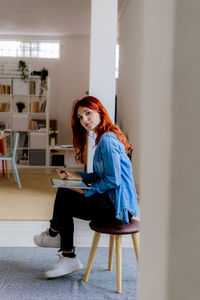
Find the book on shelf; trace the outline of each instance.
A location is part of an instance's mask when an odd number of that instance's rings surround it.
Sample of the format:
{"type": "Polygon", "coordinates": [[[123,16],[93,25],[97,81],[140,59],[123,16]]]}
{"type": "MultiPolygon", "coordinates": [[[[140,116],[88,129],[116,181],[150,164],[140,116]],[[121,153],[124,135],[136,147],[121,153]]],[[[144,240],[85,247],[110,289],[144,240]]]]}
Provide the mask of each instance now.
{"type": "Polygon", "coordinates": [[[5,85],[4,88],[4,93],[6,94],[10,94],[10,85],[5,85]]]}
{"type": "Polygon", "coordinates": [[[0,103],[0,112],[9,112],[10,110],[10,103],[8,102],[4,103],[0,103]]]}
{"type": "Polygon", "coordinates": [[[4,94],[4,88],[2,84],[0,84],[0,94],[4,94]]]}
{"type": "Polygon", "coordinates": [[[29,122],[29,126],[30,130],[42,130],[46,129],[46,122],[45,124],[44,120],[35,120],[31,119],[29,122]]]}
{"type": "Polygon", "coordinates": [[[38,130],[37,127],[37,122],[33,120],[30,120],[29,122],[29,126],[30,130],[38,130]]]}
{"type": "Polygon", "coordinates": [[[46,100],[44,100],[41,104],[40,108],[40,112],[44,113],[46,108],[46,100]]]}
{"type": "Polygon", "coordinates": [[[0,94],[10,94],[10,85],[6,85],[0,84],[0,94]]]}
{"type": "Polygon", "coordinates": [[[30,95],[35,95],[36,93],[36,82],[34,80],[30,80],[29,91],[30,95]]]}
{"type": "Polygon", "coordinates": [[[37,101],[33,101],[35,102],[31,102],[30,105],[30,112],[35,113],[41,112],[40,111],[40,103],[37,101]]]}

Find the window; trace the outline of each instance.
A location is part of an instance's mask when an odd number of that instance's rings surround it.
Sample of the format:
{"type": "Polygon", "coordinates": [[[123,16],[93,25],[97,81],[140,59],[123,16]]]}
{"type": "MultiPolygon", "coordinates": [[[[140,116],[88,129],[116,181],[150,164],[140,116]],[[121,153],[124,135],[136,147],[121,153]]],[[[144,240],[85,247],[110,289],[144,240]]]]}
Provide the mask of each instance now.
{"type": "Polygon", "coordinates": [[[52,42],[30,41],[18,41],[4,40],[0,40],[0,57],[22,57],[43,58],[49,58],[58,59],[60,56],[60,43],[58,42],[52,42]]]}

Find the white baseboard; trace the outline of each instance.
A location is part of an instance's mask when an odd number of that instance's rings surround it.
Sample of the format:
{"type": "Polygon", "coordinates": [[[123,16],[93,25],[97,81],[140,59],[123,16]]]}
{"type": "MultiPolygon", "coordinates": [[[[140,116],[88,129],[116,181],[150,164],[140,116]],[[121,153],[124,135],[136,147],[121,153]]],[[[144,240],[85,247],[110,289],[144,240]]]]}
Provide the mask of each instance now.
{"type": "MultiPolygon", "coordinates": [[[[33,238],[34,235],[43,231],[50,226],[48,221],[0,221],[0,247],[34,247],[33,238]]],[[[74,219],[75,227],[74,243],[76,247],[91,247],[92,242],[93,238],[94,232],[89,228],[88,221],[84,221],[79,219],[74,219]]],[[[99,247],[109,247],[109,235],[102,234],[99,243],[99,247]]],[[[127,235],[128,236],[123,236],[123,247],[133,247],[131,236],[127,235]]]]}

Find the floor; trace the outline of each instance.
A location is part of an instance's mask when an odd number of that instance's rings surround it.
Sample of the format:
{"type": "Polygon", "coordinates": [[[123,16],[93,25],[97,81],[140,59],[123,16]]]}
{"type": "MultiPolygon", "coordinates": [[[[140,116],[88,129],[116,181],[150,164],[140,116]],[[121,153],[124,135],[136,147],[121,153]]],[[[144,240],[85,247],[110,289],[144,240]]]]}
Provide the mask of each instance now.
{"type": "MultiPolygon", "coordinates": [[[[33,240],[33,236],[38,233],[45,230],[50,224],[46,221],[0,221],[0,233],[1,231],[0,240],[0,247],[30,247],[34,246],[33,240]]],[[[75,219],[75,245],[78,247],[90,247],[92,242],[94,232],[89,228],[88,221],[78,220],[80,219],[75,219]]],[[[99,246],[103,247],[107,247],[109,243],[108,235],[102,234],[99,242],[99,246]]],[[[123,247],[132,247],[132,241],[131,236],[123,236],[123,247]]],[[[43,172],[48,173],[54,173],[56,168],[43,168],[43,172]]],[[[30,169],[28,167],[19,169],[19,173],[24,172],[22,173],[30,172],[30,169]]],[[[31,168],[31,173],[38,172],[38,168],[31,168]]],[[[41,167],[39,170],[41,171],[41,167]]]]}

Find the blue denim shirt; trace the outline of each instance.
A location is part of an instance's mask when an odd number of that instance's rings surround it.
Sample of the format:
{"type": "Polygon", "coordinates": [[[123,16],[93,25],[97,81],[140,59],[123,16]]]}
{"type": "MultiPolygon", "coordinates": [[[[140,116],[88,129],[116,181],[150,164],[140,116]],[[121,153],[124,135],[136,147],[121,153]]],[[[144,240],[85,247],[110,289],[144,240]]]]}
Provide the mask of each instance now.
{"type": "Polygon", "coordinates": [[[93,162],[93,173],[77,172],[82,178],[86,182],[91,184],[91,190],[85,190],[85,196],[87,197],[92,195],[96,193],[103,193],[107,191],[110,198],[115,208],[116,212],[116,218],[122,221],[123,224],[128,224],[129,220],[128,211],[134,216],[138,215],[137,200],[137,196],[134,182],[132,172],[132,165],[130,160],[125,151],[125,147],[118,139],[115,134],[110,132],[105,132],[101,137],[96,147],[93,162]]]}

